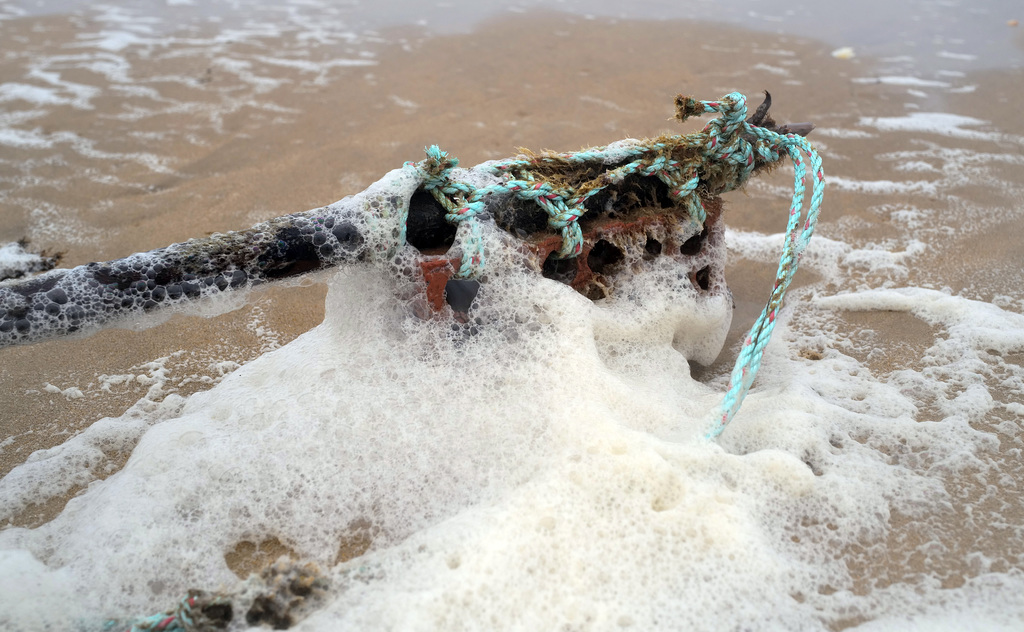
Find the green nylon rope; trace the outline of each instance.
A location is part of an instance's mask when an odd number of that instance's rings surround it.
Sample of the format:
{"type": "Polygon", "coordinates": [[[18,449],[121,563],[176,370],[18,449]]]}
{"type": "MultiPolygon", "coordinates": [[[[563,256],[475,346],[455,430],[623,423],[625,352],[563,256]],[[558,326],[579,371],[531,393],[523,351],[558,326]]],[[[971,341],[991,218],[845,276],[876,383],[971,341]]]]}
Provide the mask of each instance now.
{"type": "MultiPolygon", "coordinates": [[[[643,142],[628,151],[632,160],[603,174],[603,182],[591,182],[575,191],[563,189],[534,175],[538,166],[560,163],[571,165],[602,164],[613,156],[607,147],[527,159],[516,159],[490,164],[492,173],[503,177],[499,184],[480,188],[452,180],[449,174],[459,163],[436,146],[426,147],[427,159],[419,163],[407,163],[446,211],[447,221],[457,224],[468,223],[468,238],[463,240],[464,255],[457,275],[461,278],[477,278],[483,271],[485,259],[478,218],[487,195],[503,193],[534,201],[549,214],[549,226],[561,232],[564,241],[558,255],[567,259],[581,254],[582,234],[577,221],[585,212],[584,202],[607,186],[633,174],[660,178],[669,188],[670,194],[688,210],[693,220],[701,227],[707,218],[697,189],[719,170],[731,175],[710,193],[714,195],[741,187],[755,168],[755,152],[765,163],[775,163],[785,154],[794,164],[794,189],[786,235],[772,292],[763,311],[745,338],[730,379],[730,387],[708,423],[707,440],[717,438],[737,412],[760,367],[763,352],[770,339],[787,290],[798,267],[800,257],[812,237],[822,203],[825,183],[820,156],[804,138],[793,134],[784,135],[746,122],[746,98],[736,91],[717,101],[701,101],[681,97],[677,99],[678,119],[706,113],[719,113],[722,117],[711,120],[700,133],[643,142]],[[675,150],[699,150],[699,164],[687,164],[671,158],[675,150]],[[811,167],[812,193],[809,208],[804,212],[805,179],[808,159],[811,167]]],[[[192,630],[195,597],[185,597],[175,610],[139,619],[125,629],[130,632],[175,632],[192,630]]],[[[116,623],[110,622],[107,629],[115,629],[116,623]]],[[[622,156],[621,146],[614,155],[622,156]]]]}
{"type": "Polygon", "coordinates": [[[417,171],[426,188],[445,209],[448,222],[469,224],[469,236],[463,240],[463,258],[457,274],[460,278],[477,278],[483,273],[485,258],[478,218],[488,195],[499,193],[535,201],[548,215],[548,226],[561,233],[563,242],[557,257],[572,258],[581,254],[583,239],[578,220],[586,211],[585,202],[600,191],[632,174],[658,178],[667,185],[671,196],[687,211],[699,227],[707,218],[699,190],[702,184],[711,196],[742,187],[756,166],[755,155],[768,165],[788,156],[794,165],[794,189],[786,236],[773,289],[766,306],[743,342],[727,391],[705,434],[709,440],[717,437],[737,412],[759,369],[765,347],[770,339],[785,294],[798,267],[800,256],[811,239],[820,211],[824,190],[824,179],[820,156],[802,136],[780,133],[747,122],[746,96],[733,92],[716,101],[700,101],[687,97],[677,97],[677,119],[708,113],[720,113],[698,133],[665,137],[624,148],[599,147],[581,151],[507,160],[487,165],[491,172],[503,179],[497,184],[480,188],[450,179],[450,173],[459,163],[436,146],[426,147],[427,159],[419,163],[406,163],[406,167],[417,171]],[[559,166],[601,165],[624,156],[629,161],[603,173],[596,179],[580,184],[573,190],[544,179],[541,174],[559,166]],[[806,159],[810,161],[813,190],[808,210],[804,211],[806,159]],[[680,153],[694,156],[686,162],[672,157],[680,153]]]}

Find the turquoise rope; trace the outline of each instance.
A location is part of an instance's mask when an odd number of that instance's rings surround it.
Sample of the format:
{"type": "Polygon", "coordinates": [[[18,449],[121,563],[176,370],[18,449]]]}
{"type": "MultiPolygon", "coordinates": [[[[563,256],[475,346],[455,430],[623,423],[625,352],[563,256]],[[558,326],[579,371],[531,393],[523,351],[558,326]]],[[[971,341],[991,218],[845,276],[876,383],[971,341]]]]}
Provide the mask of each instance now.
{"type": "Polygon", "coordinates": [[[424,186],[442,206],[446,211],[446,221],[457,224],[466,221],[469,227],[469,238],[463,242],[464,253],[458,274],[459,278],[476,278],[482,274],[485,262],[485,254],[481,229],[476,217],[484,208],[482,193],[469,184],[457,182],[450,178],[450,173],[459,163],[458,158],[450,157],[437,146],[433,145],[425,149],[428,157],[422,164],[413,166],[421,170],[425,174],[424,186]]]}
{"type": "Polygon", "coordinates": [[[739,409],[760,367],[763,352],[771,337],[786,292],[797,270],[800,258],[812,237],[819,215],[824,193],[825,184],[821,157],[804,138],[791,134],[780,140],[774,132],[748,125],[749,131],[772,146],[785,148],[794,165],[794,189],[786,235],[773,289],[766,305],[745,339],[730,378],[730,385],[707,434],[707,439],[712,440],[720,435],[739,409]],[[803,214],[806,170],[804,155],[810,160],[813,185],[809,209],[803,214]]]}
{"type": "MultiPolygon", "coordinates": [[[[821,158],[805,138],[792,134],[782,135],[746,122],[746,98],[734,92],[717,101],[677,100],[680,120],[699,113],[718,113],[722,116],[709,122],[701,132],[637,146],[631,153],[637,158],[602,175],[603,180],[580,195],[556,188],[550,183],[536,180],[529,171],[539,163],[560,161],[572,164],[603,162],[612,157],[606,147],[540,157],[535,160],[509,160],[490,165],[492,173],[504,177],[501,183],[479,189],[449,178],[458,161],[435,146],[426,148],[427,159],[419,163],[405,163],[405,167],[418,171],[425,187],[446,210],[446,219],[452,223],[469,222],[469,238],[463,242],[464,255],[458,274],[459,278],[477,278],[483,271],[485,256],[478,216],[484,209],[484,199],[492,193],[503,193],[534,201],[549,214],[549,226],[561,232],[564,241],[558,255],[567,259],[581,254],[583,238],[577,221],[585,212],[584,202],[604,188],[634,174],[659,178],[700,227],[707,219],[698,191],[700,178],[697,167],[685,173],[682,165],[668,156],[674,148],[702,148],[704,159],[735,166],[738,176],[720,192],[733,190],[743,185],[755,167],[754,152],[766,163],[776,163],[785,152],[794,164],[794,189],[785,238],[772,295],[744,341],[730,378],[730,386],[711,421],[705,438],[715,440],[738,411],[760,367],[763,352],[770,339],[787,290],[797,270],[801,256],[813,234],[821,208],[825,185],[821,158]],[[810,162],[813,187],[809,207],[804,214],[806,157],[810,162]]],[[[185,632],[195,627],[192,611],[197,599],[192,596],[184,598],[175,610],[139,619],[128,627],[126,632],[185,632]]],[[[406,216],[402,221],[400,243],[405,243],[406,216]]],[[[106,629],[115,629],[117,622],[109,622],[106,629]]]]}
{"type": "Polygon", "coordinates": [[[721,116],[710,121],[699,134],[673,136],[640,144],[628,150],[618,147],[615,155],[633,159],[603,174],[598,180],[587,183],[587,191],[581,195],[533,177],[538,165],[607,163],[613,155],[605,146],[576,152],[544,155],[531,159],[512,159],[488,165],[492,173],[503,178],[500,183],[479,189],[449,178],[458,161],[435,146],[426,148],[427,160],[405,166],[419,170],[425,187],[445,209],[448,222],[469,224],[469,237],[463,241],[463,258],[457,274],[460,278],[478,278],[483,272],[485,256],[478,216],[484,209],[484,199],[493,193],[511,194],[537,203],[548,215],[548,225],[561,233],[563,242],[557,257],[570,259],[582,253],[583,237],[577,220],[586,212],[585,202],[611,184],[619,183],[627,176],[637,174],[662,180],[677,203],[686,208],[699,228],[705,224],[706,214],[698,189],[701,183],[700,166],[690,165],[688,170],[671,156],[675,149],[699,149],[704,161],[733,167],[736,177],[712,194],[722,193],[742,187],[756,166],[755,154],[768,164],[778,162],[784,153],[794,162],[794,190],[786,236],[772,294],[744,341],[730,378],[730,386],[705,435],[710,441],[720,435],[739,408],[760,367],[764,349],[770,339],[787,290],[798,267],[800,256],[811,239],[820,211],[825,185],[820,156],[804,138],[794,134],[783,135],[747,122],[746,96],[734,91],[717,101],[700,101],[689,98],[677,98],[678,117],[682,120],[694,115],[717,112],[721,116]],[[806,164],[804,156],[810,161],[813,189],[809,207],[804,214],[806,164]]]}
{"type": "Polygon", "coordinates": [[[137,620],[126,628],[112,621],[107,623],[105,627],[108,630],[125,630],[125,632],[187,632],[194,629],[196,623],[191,612],[197,601],[195,596],[189,596],[182,599],[175,610],[149,616],[137,620]]]}

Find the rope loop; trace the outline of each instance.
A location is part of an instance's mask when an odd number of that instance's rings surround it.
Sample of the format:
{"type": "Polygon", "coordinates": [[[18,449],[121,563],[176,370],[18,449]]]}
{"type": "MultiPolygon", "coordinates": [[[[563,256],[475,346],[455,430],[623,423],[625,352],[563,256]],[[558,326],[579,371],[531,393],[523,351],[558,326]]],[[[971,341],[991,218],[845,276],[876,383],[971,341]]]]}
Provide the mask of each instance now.
{"type": "Polygon", "coordinates": [[[786,233],[772,292],[763,310],[745,338],[730,378],[730,385],[717,411],[712,417],[706,437],[711,441],[719,436],[738,411],[760,367],[764,350],[770,339],[787,291],[797,270],[801,256],[809,243],[817,222],[824,194],[825,183],[821,157],[804,138],[793,134],[782,136],[770,130],[755,128],[751,132],[763,137],[769,147],[786,151],[794,166],[794,187],[786,233]],[[812,195],[809,206],[804,213],[805,178],[807,173],[805,157],[811,164],[812,195]]]}
{"type": "Polygon", "coordinates": [[[446,211],[445,219],[450,223],[458,225],[462,223],[467,223],[468,235],[463,237],[462,242],[464,252],[461,264],[457,274],[460,279],[471,279],[479,277],[483,272],[485,261],[485,252],[482,233],[477,217],[484,207],[483,199],[476,188],[469,184],[452,180],[449,175],[459,162],[457,158],[451,157],[436,145],[424,148],[428,158],[418,165],[425,177],[423,185],[442,206],[446,211]]]}

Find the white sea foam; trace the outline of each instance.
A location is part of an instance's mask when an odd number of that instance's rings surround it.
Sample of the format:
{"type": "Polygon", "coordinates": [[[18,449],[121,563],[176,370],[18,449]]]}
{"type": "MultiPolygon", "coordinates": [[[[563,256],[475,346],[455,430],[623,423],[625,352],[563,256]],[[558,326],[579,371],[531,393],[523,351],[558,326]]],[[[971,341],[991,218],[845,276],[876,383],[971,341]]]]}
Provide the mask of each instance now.
{"type": "Polygon", "coordinates": [[[760,70],[778,76],[790,76],[790,70],[781,67],[768,65],[769,64],[759,63],[753,66],[752,70],[760,70]]]}
{"type": "MultiPolygon", "coordinates": [[[[997,404],[992,393],[969,377],[936,383],[909,368],[881,381],[836,347],[815,363],[791,358],[786,346],[811,345],[819,336],[781,325],[784,342],[770,344],[762,380],[718,446],[699,440],[705,416],[720,394],[692,380],[686,359],[722,320],[721,306],[685,307],[660,278],[634,277],[630,300],[594,305],[568,288],[525,272],[500,274],[485,287],[486,318],[475,337],[453,336],[447,323],[415,320],[395,300],[395,283],[378,272],[351,270],[333,276],[324,325],[238,369],[212,390],[94,425],[64,445],[39,455],[0,481],[5,508],[86,486],[57,519],[37,528],[0,531],[0,549],[18,582],[0,597],[8,623],[36,625],[40,603],[72,594],[88,594],[45,611],[54,626],[161,609],[189,587],[229,588],[238,583],[223,557],[237,542],[275,537],[300,556],[327,568],[332,587],[327,602],[304,622],[309,629],[531,629],[561,627],[672,629],[700,627],[711,617],[726,627],[757,621],[758,629],[824,629],[820,619],[849,612],[894,618],[909,599],[937,617],[947,602],[971,608],[981,620],[1001,622],[1024,584],[1014,574],[992,573],[940,599],[880,588],[869,601],[821,588],[849,586],[850,572],[840,552],[864,538],[884,538],[891,510],[923,518],[950,505],[940,474],[991,449],[991,437],[955,420],[981,419],[997,404]],[[942,423],[918,423],[910,382],[927,389],[965,388],[941,407],[942,423]],[[364,556],[336,566],[337,551],[356,524],[371,524],[375,543],[364,556]],[[938,469],[887,457],[882,449],[904,441],[946,465],[938,469]],[[122,470],[107,477],[109,454],[128,449],[133,455],[122,470]]],[[[983,349],[1009,353],[1024,348],[1024,316],[939,292],[909,288],[820,297],[790,306],[809,316],[843,310],[904,310],[947,332],[925,356],[937,370],[970,360],[981,371],[983,349]]],[[[847,245],[825,239],[809,249],[806,264],[821,271],[854,255],[847,245]]],[[[746,254],[777,249],[782,236],[732,235],[746,254]]]]}
{"type": "Polygon", "coordinates": [[[94,33],[82,34],[78,37],[82,41],[82,45],[92,47],[111,52],[119,52],[133,45],[143,45],[151,43],[151,38],[147,37],[141,37],[137,34],[125,31],[105,31],[94,33]]]}
{"type": "Polygon", "coordinates": [[[988,125],[987,121],[972,117],[954,114],[937,112],[916,112],[904,117],[861,117],[859,124],[863,126],[872,127],[881,131],[890,131],[925,133],[935,134],[957,138],[963,138],[975,140],[999,140],[1005,136],[999,133],[982,131],[964,128],[988,125]]]}
{"type": "Polygon", "coordinates": [[[65,101],[77,109],[93,109],[92,100],[100,94],[100,89],[92,86],[64,80],[59,72],[45,71],[37,68],[30,71],[26,76],[30,78],[40,80],[64,92],[69,93],[69,97],[65,101]]]}
{"type": "Polygon", "coordinates": [[[14,128],[9,128],[5,129],[0,129],[0,145],[5,145],[13,147],[36,149],[52,147],[54,143],[52,139],[46,137],[40,129],[30,130],[25,130],[14,128]]]}
{"type": "Polygon", "coordinates": [[[977,59],[977,55],[972,54],[958,53],[947,51],[938,51],[937,56],[941,58],[962,61],[973,61],[977,59]]]}
{"type": "Polygon", "coordinates": [[[940,171],[934,166],[928,162],[920,160],[912,160],[899,163],[894,166],[897,171],[920,172],[937,173],[940,171]]]}
{"type": "Polygon", "coordinates": [[[623,107],[616,103],[607,99],[588,95],[580,95],[579,100],[583,102],[601,106],[618,112],[627,113],[632,113],[633,111],[623,107]]]}
{"type": "Polygon", "coordinates": [[[0,245],[0,279],[15,278],[27,274],[43,270],[45,266],[45,259],[40,255],[26,251],[23,245],[15,242],[0,245]]]}
{"type": "Polygon", "coordinates": [[[928,80],[910,76],[880,76],[878,77],[861,77],[852,79],[851,82],[859,84],[876,84],[893,85],[915,87],[924,87],[947,88],[952,86],[947,82],[932,80],[928,80]]]}
{"type": "Polygon", "coordinates": [[[389,97],[392,102],[396,105],[402,108],[409,110],[414,110],[420,107],[419,104],[407,99],[402,98],[396,95],[390,95],[389,97]]]}
{"type": "Polygon", "coordinates": [[[816,304],[836,309],[902,311],[909,312],[929,323],[944,326],[953,340],[965,347],[978,350],[993,349],[1004,353],[1019,352],[1024,348],[1024,315],[1008,312],[992,304],[970,300],[935,290],[916,288],[902,288],[845,294],[818,298],[816,304]]]}
{"type": "Polygon", "coordinates": [[[938,192],[935,183],[927,181],[905,181],[877,180],[869,181],[857,180],[843,176],[831,175],[829,179],[829,186],[836,190],[874,194],[879,195],[899,193],[920,193],[933,195],[938,192]]]}
{"type": "MultiPolygon", "coordinates": [[[[854,248],[843,242],[818,235],[805,252],[801,260],[804,267],[816,272],[829,281],[838,282],[849,277],[852,269],[873,273],[884,272],[892,278],[899,278],[907,275],[907,266],[911,259],[928,249],[922,241],[912,240],[905,244],[870,244],[860,248],[854,248]]],[[[767,264],[771,264],[778,261],[785,238],[783,234],[766,235],[754,232],[730,230],[726,234],[726,243],[729,250],[742,257],[767,264]]]]}
{"type": "Polygon", "coordinates": [[[254,59],[272,65],[293,68],[306,72],[322,72],[331,68],[344,67],[352,67],[373,66],[379,64],[375,59],[332,59],[321,61],[315,61],[303,59],[291,59],[279,57],[261,56],[255,56],[254,59]]]}
{"type": "Polygon", "coordinates": [[[0,84],[0,102],[9,101],[24,101],[39,105],[57,105],[66,103],[66,100],[58,96],[55,90],[44,88],[37,86],[14,82],[8,83],[0,84]]]}
{"type": "Polygon", "coordinates": [[[814,134],[833,138],[852,139],[862,139],[875,138],[877,135],[861,130],[855,130],[842,128],[822,127],[814,129],[814,134]]]}
{"type": "MultiPolygon", "coordinates": [[[[684,303],[672,290],[671,269],[635,276],[629,301],[593,305],[564,287],[531,275],[507,275],[490,284],[489,320],[475,337],[454,336],[445,323],[416,321],[396,299],[395,281],[376,272],[348,271],[332,276],[325,324],[278,350],[271,331],[264,356],[245,366],[223,364],[224,382],[187,400],[166,394],[165,358],[101,380],[114,391],[126,380],[148,382],[149,395],[122,417],[101,420],[58,447],[36,454],[0,481],[0,507],[7,518],[31,503],[76,494],[57,519],[34,529],[5,528],[0,540],[0,627],[30,630],[100,628],[107,617],[149,614],[172,607],[187,588],[238,588],[224,557],[239,542],[273,538],[325,568],[331,585],[326,603],[303,622],[304,629],[702,629],[825,630],[853,620],[866,630],[1020,630],[1024,611],[1024,577],[1012,566],[1022,544],[1016,525],[1018,471],[999,461],[998,442],[1019,440],[1021,371],[1011,357],[1024,351],[1024,326],[1012,296],[993,299],[1004,308],[924,288],[878,289],[826,296],[816,287],[792,292],[754,390],[717,447],[699,441],[705,414],[722,393],[722,375],[706,386],[691,380],[688,358],[707,359],[721,343],[729,305],[684,303]],[[936,329],[935,338],[901,363],[872,362],[903,341],[871,341],[882,334],[837,319],[856,311],[904,317],[936,329]],[[337,564],[339,546],[363,523],[371,524],[375,542],[365,556],[337,564]],[[865,582],[857,569],[878,559],[883,557],[880,583],[865,582]],[[956,549],[963,528],[995,550],[956,549]],[[962,571],[967,580],[957,589],[939,586],[962,571]],[[962,508],[954,530],[937,521],[962,508]],[[963,491],[964,481],[981,481],[984,492],[963,491]],[[922,525],[919,533],[899,530],[905,521],[922,525]],[[118,453],[133,454],[119,472],[118,453]],[[964,564],[940,569],[943,558],[964,564]]],[[[876,158],[929,181],[876,180],[829,174],[830,187],[848,194],[941,194],[968,183],[1002,186],[991,167],[1022,165],[1020,152],[982,153],[944,147],[931,137],[876,158]]],[[[802,260],[807,269],[838,285],[866,271],[902,280],[936,224],[936,211],[907,205],[875,209],[916,235],[851,246],[832,233],[818,235],[802,260]]],[[[112,50],[153,45],[146,29],[128,28],[136,16],[108,10],[105,28],[79,41],[91,53],[78,62],[156,104],[117,114],[141,118],[200,106],[159,98],[159,82],[193,85],[191,76],[135,77],[112,50]]],[[[315,61],[230,54],[221,68],[254,90],[211,107],[211,119],[287,83],[264,82],[261,63],[303,73],[323,70],[315,61]]],[[[926,114],[862,119],[864,128],[1002,142],[1010,136],[973,128],[987,121],[926,114]]],[[[67,145],[95,160],[132,160],[73,133],[0,128],[0,141],[28,149],[67,145]]],[[[63,81],[58,62],[43,62],[25,101],[36,107],[90,104],[95,95],[63,81]]],[[[726,239],[732,253],[774,266],[783,236],[731,231],[726,239]]],[[[39,207],[35,231],[64,241],[92,238],[65,208],[39,207]]],[[[279,35],[283,25],[247,26],[192,44],[198,48],[279,35]]],[[[344,30],[315,23],[305,37],[328,42],[346,39],[344,30]]],[[[816,133],[842,140],[874,139],[873,131],[827,128],[816,133]]],[[[883,81],[915,88],[950,87],[945,83],[886,76],[883,81]]],[[[94,396],[85,386],[59,382],[54,396],[94,396]]],[[[0,122],[20,126],[38,114],[7,112],[0,122]]]]}

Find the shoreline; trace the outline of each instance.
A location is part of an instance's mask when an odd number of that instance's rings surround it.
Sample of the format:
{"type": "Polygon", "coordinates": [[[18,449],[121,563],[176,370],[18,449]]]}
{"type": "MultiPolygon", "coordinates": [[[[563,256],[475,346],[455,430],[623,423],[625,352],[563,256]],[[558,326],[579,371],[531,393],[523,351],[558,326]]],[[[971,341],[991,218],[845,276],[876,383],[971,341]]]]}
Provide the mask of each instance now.
{"type": "MultiPolygon", "coordinates": [[[[770,89],[778,122],[812,121],[818,128],[808,137],[824,156],[828,190],[818,231],[795,282],[777,345],[783,356],[813,363],[841,354],[876,380],[898,383],[902,372],[922,374],[955,327],[927,312],[903,307],[889,293],[909,289],[936,302],[943,296],[989,304],[1015,316],[1024,313],[1024,274],[1019,243],[1024,242],[1024,124],[1015,111],[1024,94],[1019,70],[969,71],[950,58],[945,80],[927,85],[887,73],[887,62],[864,58],[837,60],[823,42],[685,22],[633,22],[533,13],[488,21],[469,33],[427,37],[417,27],[385,32],[360,64],[316,68],[274,63],[266,46],[243,43],[140,52],[129,47],[114,55],[127,63],[126,82],[97,70],[63,68],[64,61],[31,61],[45,72],[62,67],[61,81],[94,89],[52,86],[57,104],[35,103],[48,111],[17,127],[24,142],[0,163],[0,244],[29,236],[33,247],[66,251],[63,267],[110,259],[328,204],[365,187],[435,143],[467,166],[516,154],[516,148],[564,150],[698,129],[710,116],[680,126],[669,120],[677,92],[708,100],[737,89],[756,102],[759,89],[770,89]],[[87,108],[68,97],[76,90],[90,102],[87,108]]],[[[87,336],[0,349],[0,420],[6,432],[0,450],[0,477],[26,461],[34,451],[58,446],[99,419],[120,416],[133,407],[155,419],[181,408],[183,397],[211,388],[239,367],[292,341],[324,321],[328,270],[289,284],[272,284],[192,314],[159,315],[87,336]]],[[[793,173],[782,168],[724,197],[730,256],[725,275],[736,304],[729,336],[719,359],[707,368],[690,367],[697,380],[719,388],[735,360],[736,348],[770,293],[793,173]]],[[[970,529],[959,505],[938,523],[952,532],[951,554],[923,562],[914,556],[932,527],[895,513],[878,551],[862,551],[848,542],[856,591],[891,582],[911,585],[924,568],[953,588],[980,575],[957,556],[978,550],[999,558],[998,573],[1019,568],[990,531],[970,529]]],[[[910,418],[923,424],[959,422],[963,376],[944,365],[935,379],[955,382],[947,401],[907,377],[906,393],[927,392],[910,418]]],[[[1019,414],[1003,404],[962,424],[999,437],[990,459],[1011,473],[1016,439],[1004,426],[1019,424],[1019,414]]],[[[985,394],[996,401],[1013,402],[1022,353],[994,348],[985,394]]],[[[66,18],[39,18],[39,45],[58,58],[74,43],[74,29],[66,18]]],[[[54,518],[84,486],[17,514],[7,525],[36,527],[54,518]]],[[[985,493],[966,470],[935,475],[960,500],[975,500],[985,493]]],[[[912,445],[880,445],[893,464],[916,463],[912,445]]],[[[106,454],[109,464],[93,481],[120,471],[135,447],[106,454]]],[[[19,80],[28,71],[14,58],[0,62],[0,71],[19,80]]],[[[818,476],[829,455],[807,453],[799,457],[818,476]]],[[[3,102],[10,117],[33,109],[17,99],[3,102]]],[[[1000,497],[1009,505],[1021,502],[1014,488],[1000,497]]],[[[883,439],[851,437],[858,444],[883,439]]]]}
{"type": "MultiPolygon", "coordinates": [[[[406,160],[417,160],[424,145],[436,142],[467,165],[514,154],[513,147],[574,148],[681,130],[657,113],[671,114],[671,97],[681,90],[707,98],[727,89],[779,81],[773,113],[788,120],[812,120],[820,128],[809,137],[825,156],[827,174],[842,173],[852,159],[864,178],[883,177],[866,153],[886,142],[895,152],[906,137],[902,134],[846,139],[829,130],[869,113],[877,96],[908,99],[897,86],[849,83],[870,60],[833,60],[823,44],[744,32],[746,48],[725,49],[717,43],[735,40],[735,30],[711,30],[704,24],[662,24],[589,21],[558,15],[544,21],[561,34],[552,41],[526,17],[495,21],[470,34],[424,39],[411,51],[398,44],[381,53],[373,68],[346,70],[343,78],[308,93],[270,93],[282,109],[302,109],[291,122],[265,128],[257,115],[232,135],[212,135],[202,154],[175,157],[173,174],[154,176],[163,183],[136,194],[139,184],[129,180],[77,233],[93,236],[86,244],[62,243],[56,237],[32,242],[51,251],[68,248],[62,267],[159,247],[207,233],[246,228],[257,221],[326,204],[358,191],[406,160]],[[665,40],[649,33],[674,33],[679,50],[691,50],[679,30],[688,28],[706,41],[687,75],[674,62],[637,69],[632,63],[602,67],[600,56],[626,45],[641,59],[665,40]],[[517,52],[519,62],[495,86],[477,91],[475,77],[493,77],[501,62],[473,53],[481,47],[517,52]],[[745,66],[750,51],[773,51],[778,67],[745,66]],[[605,98],[596,81],[613,87],[614,99],[605,98]],[[366,90],[357,96],[345,88],[353,80],[366,90]],[[834,145],[845,155],[829,157],[834,145]],[[281,146],[287,152],[260,153],[281,146]]],[[[23,437],[34,419],[94,419],[119,413],[147,390],[139,386],[116,398],[95,389],[99,375],[125,375],[137,367],[177,352],[185,330],[198,358],[214,357],[219,349],[232,348],[224,359],[240,363],[257,356],[267,337],[251,336],[254,302],[269,317],[274,344],[283,344],[322,320],[323,285],[311,280],[308,287],[255,291],[248,307],[212,318],[171,316],[173,322],[140,331],[109,330],[90,337],[3,350],[1,409],[23,437]],[[49,382],[62,390],[81,387],[87,397],[64,401],[41,388],[49,382]],[[132,338],[116,355],[104,351],[114,339],[132,338]]],[[[779,208],[786,203],[775,192],[788,178],[777,176],[753,182],[746,192],[726,195],[726,223],[733,229],[775,233],[785,225],[781,212],[762,212],[759,207],[779,208]]],[[[769,287],[772,267],[732,261],[726,277],[739,305],[726,352],[704,375],[718,375],[731,361],[730,348],[757,314],[769,287]]],[[[871,195],[832,183],[819,234],[854,218],[895,238],[893,228],[863,209],[863,200],[912,204],[914,194],[871,195]]],[[[192,389],[216,375],[201,367],[204,360],[180,368],[192,389]]],[[[3,454],[4,473],[28,450],[47,446],[36,438],[3,454]]],[[[74,124],[82,113],[72,110],[51,115],[41,122],[58,129],[74,124]]],[[[979,101],[977,94],[963,93],[942,97],[962,110],[979,101]]],[[[988,103],[1007,104],[1000,117],[1011,115],[1012,88],[1003,83],[1003,93],[988,103]]],[[[96,190],[61,192],[54,203],[70,194],[88,206],[96,190]]],[[[33,229],[0,229],[3,238],[19,238],[33,229]]],[[[999,82],[1000,73],[985,73],[986,92],[999,82]]],[[[815,274],[807,269],[797,276],[798,287],[815,274]]]]}

